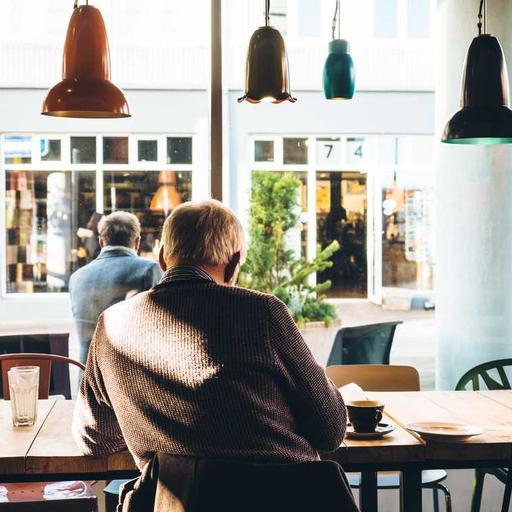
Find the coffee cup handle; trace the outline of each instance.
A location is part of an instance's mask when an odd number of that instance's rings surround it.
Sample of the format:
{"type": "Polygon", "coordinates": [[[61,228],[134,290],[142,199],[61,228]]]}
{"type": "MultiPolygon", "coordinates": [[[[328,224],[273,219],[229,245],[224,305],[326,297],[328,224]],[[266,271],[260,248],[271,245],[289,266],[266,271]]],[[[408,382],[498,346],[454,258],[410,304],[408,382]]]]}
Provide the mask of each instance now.
{"type": "Polygon", "coordinates": [[[378,423],[380,423],[382,419],[383,415],[382,411],[378,410],[377,409],[375,418],[378,423]]]}

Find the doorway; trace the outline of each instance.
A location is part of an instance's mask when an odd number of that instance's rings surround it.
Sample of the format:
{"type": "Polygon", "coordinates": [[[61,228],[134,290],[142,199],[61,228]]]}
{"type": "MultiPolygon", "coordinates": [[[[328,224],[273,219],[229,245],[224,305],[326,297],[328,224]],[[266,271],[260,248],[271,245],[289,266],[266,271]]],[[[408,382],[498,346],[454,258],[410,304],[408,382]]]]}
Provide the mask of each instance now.
{"type": "Polygon", "coordinates": [[[333,266],[317,273],[317,281],[322,282],[330,279],[332,286],[325,294],[331,298],[368,298],[367,238],[368,200],[366,174],[353,171],[316,171],[316,207],[317,241],[322,250],[335,240],[340,244],[340,250],[333,254],[331,258],[333,266]]]}

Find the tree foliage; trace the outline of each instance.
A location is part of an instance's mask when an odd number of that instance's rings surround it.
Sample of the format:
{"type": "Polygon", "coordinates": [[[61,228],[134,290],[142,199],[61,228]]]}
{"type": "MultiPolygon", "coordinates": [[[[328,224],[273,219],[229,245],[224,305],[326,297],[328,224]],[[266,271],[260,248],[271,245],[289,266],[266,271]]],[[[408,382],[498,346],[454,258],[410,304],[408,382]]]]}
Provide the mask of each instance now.
{"type": "Polygon", "coordinates": [[[297,226],[300,221],[299,189],[301,184],[299,179],[291,174],[264,172],[254,172],[250,211],[250,225],[249,230],[250,244],[246,261],[242,268],[240,282],[242,286],[274,294],[286,303],[297,323],[301,325],[309,321],[324,321],[327,325],[336,318],[335,307],[325,302],[324,292],[331,287],[331,282],[327,281],[314,285],[310,285],[310,276],[332,266],[331,257],[340,247],[336,241],[317,253],[316,259],[310,261],[297,257],[287,242],[290,231],[297,226]]]}

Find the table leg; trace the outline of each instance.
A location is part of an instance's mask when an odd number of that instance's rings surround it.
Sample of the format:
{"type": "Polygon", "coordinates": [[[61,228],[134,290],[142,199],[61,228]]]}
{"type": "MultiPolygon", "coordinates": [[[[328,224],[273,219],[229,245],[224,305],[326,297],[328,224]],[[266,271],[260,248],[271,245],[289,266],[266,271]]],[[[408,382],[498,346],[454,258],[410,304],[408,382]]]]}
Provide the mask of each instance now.
{"type": "Polygon", "coordinates": [[[378,508],[377,483],[377,472],[370,470],[361,471],[361,480],[359,492],[359,507],[361,512],[377,512],[378,508]]]}
{"type": "Polygon", "coordinates": [[[400,512],[422,512],[422,498],[421,475],[421,469],[414,466],[400,472],[400,512]]]}

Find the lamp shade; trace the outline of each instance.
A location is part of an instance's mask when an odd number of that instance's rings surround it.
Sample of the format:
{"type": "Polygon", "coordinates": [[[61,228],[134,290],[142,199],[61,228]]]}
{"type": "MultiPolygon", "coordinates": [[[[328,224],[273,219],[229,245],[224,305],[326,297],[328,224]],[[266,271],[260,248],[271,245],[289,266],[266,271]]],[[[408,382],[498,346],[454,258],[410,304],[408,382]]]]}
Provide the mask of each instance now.
{"type": "Polygon", "coordinates": [[[483,34],[474,38],[468,50],[463,75],[461,98],[461,109],[448,121],[442,136],[442,142],[464,144],[491,144],[512,143],[512,111],[509,107],[509,90],[506,64],[501,46],[497,38],[489,34],[483,34]]]}
{"type": "Polygon", "coordinates": [[[69,24],[63,54],[62,81],[50,89],[43,104],[42,115],[79,118],[121,118],[130,116],[129,108],[123,92],[110,82],[110,61],[107,34],[103,19],[99,10],[92,6],[87,5],[74,8],[69,24]]]}
{"type": "Polygon", "coordinates": [[[160,185],[152,199],[150,205],[150,210],[164,211],[165,215],[180,205],[183,201],[181,196],[177,190],[176,185],[176,176],[174,171],[160,171],[159,176],[159,180],[160,185]]]}
{"type": "Polygon", "coordinates": [[[241,102],[245,100],[251,103],[269,102],[280,103],[287,100],[291,102],[297,101],[291,95],[289,85],[289,78],[288,61],[283,37],[278,30],[270,26],[263,26],[256,30],[250,40],[246,64],[245,95],[237,100],[241,102]]]}
{"type": "Polygon", "coordinates": [[[323,75],[323,86],[326,99],[352,99],[355,89],[355,74],[353,61],[349,51],[349,44],[346,40],[340,39],[335,39],[329,42],[328,50],[329,52],[324,66],[323,75]]]}

